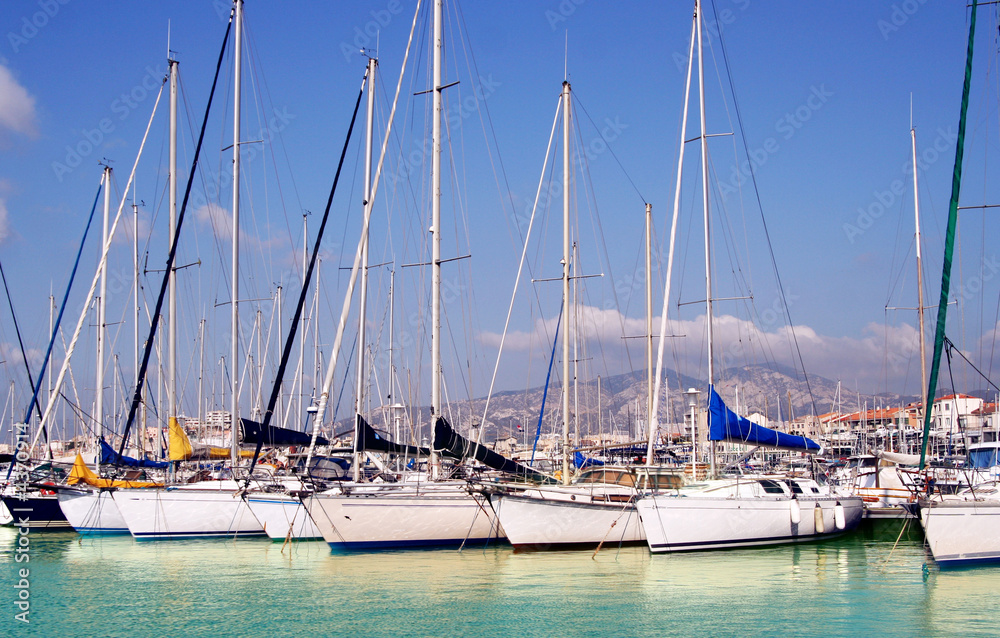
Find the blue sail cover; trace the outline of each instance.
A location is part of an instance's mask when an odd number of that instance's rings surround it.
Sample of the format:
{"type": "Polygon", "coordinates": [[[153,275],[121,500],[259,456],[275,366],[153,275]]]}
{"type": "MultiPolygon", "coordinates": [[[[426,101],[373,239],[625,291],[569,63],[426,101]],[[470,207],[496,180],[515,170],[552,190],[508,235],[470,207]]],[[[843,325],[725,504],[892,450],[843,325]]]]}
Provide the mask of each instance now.
{"type": "Polygon", "coordinates": [[[598,459],[587,457],[580,452],[575,452],[573,461],[576,468],[582,469],[593,466],[603,466],[604,462],[598,459]]]}
{"type": "Polygon", "coordinates": [[[114,465],[116,464],[129,467],[138,467],[163,469],[169,467],[169,462],[154,461],[146,459],[137,459],[123,455],[118,460],[118,453],[102,439],[100,440],[101,454],[101,465],[114,465]]]}
{"type": "Polygon", "coordinates": [[[762,446],[799,452],[818,453],[822,447],[810,438],[780,432],[755,424],[731,411],[725,404],[713,386],[710,390],[709,421],[709,441],[724,441],[762,446]]]}

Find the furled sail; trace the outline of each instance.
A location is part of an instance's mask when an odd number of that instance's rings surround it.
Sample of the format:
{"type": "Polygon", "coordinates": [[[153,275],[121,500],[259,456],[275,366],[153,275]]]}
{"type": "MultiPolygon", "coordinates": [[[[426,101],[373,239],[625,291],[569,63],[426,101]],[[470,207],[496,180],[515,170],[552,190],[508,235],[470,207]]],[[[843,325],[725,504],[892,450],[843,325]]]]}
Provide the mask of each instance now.
{"type": "MultiPolygon", "coordinates": [[[[67,484],[71,485],[84,484],[100,488],[140,488],[161,487],[165,484],[155,482],[102,478],[88,468],[79,452],[70,474],[67,479],[67,484]]],[[[110,447],[102,441],[102,446],[110,447]]],[[[111,453],[114,457],[115,452],[111,449],[111,453]]]]}
{"type": "MultiPolygon", "coordinates": [[[[244,418],[240,418],[243,433],[241,443],[246,444],[262,442],[262,445],[275,446],[299,445],[306,446],[310,445],[312,438],[311,434],[270,425],[266,425],[244,418]]],[[[328,445],[329,441],[321,436],[317,436],[315,445],[328,445]]]]}
{"type": "Polygon", "coordinates": [[[709,441],[725,441],[801,452],[818,453],[822,446],[807,437],[793,435],[776,431],[753,423],[747,419],[739,416],[729,409],[712,386],[710,392],[709,419],[709,441]]]}
{"type": "Polygon", "coordinates": [[[536,482],[552,482],[550,478],[530,468],[505,457],[477,443],[470,441],[456,432],[444,418],[438,418],[435,423],[434,438],[434,447],[445,455],[458,459],[462,459],[472,457],[491,468],[536,482]]]}
{"type": "Polygon", "coordinates": [[[417,456],[429,456],[430,449],[397,443],[381,437],[376,432],[359,413],[357,417],[357,424],[356,435],[359,441],[355,449],[359,452],[380,452],[400,455],[417,456]]]}
{"type": "Polygon", "coordinates": [[[154,461],[147,459],[138,459],[124,455],[119,458],[116,451],[105,441],[101,438],[100,442],[101,456],[101,465],[115,465],[131,467],[156,468],[161,469],[169,466],[169,462],[158,461],[154,461]]]}

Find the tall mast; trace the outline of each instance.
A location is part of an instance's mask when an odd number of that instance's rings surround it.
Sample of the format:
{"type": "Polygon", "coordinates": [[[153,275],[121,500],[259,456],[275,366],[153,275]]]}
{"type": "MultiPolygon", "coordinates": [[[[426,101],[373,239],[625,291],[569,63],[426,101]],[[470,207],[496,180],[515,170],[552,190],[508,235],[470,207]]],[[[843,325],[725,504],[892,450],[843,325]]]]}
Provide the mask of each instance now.
{"type": "Polygon", "coordinates": [[[563,423],[563,447],[562,482],[565,486],[570,484],[569,443],[569,384],[570,375],[569,364],[570,360],[569,343],[570,251],[570,136],[570,115],[571,111],[570,98],[571,88],[568,81],[564,81],[562,94],[563,116],[563,238],[562,281],[563,286],[562,321],[565,333],[562,343],[563,377],[562,409],[563,423]]]}
{"type": "MultiPolygon", "coordinates": [[[[432,157],[431,175],[432,179],[432,223],[431,227],[432,239],[432,319],[431,336],[432,358],[432,429],[434,420],[443,416],[441,384],[442,380],[441,351],[441,233],[440,225],[441,189],[441,154],[442,150],[441,133],[442,101],[442,64],[443,42],[442,28],[443,16],[443,0],[435,0],[434,9],[433,96],[432,157]]],[[[432,478],[437,478],[439,471],[437,454],[432,444],[430,460],[432,478]]]]}
{"type": "MultiPolygon", "coordinates": [[[[712,296],[711,260],[710,239],[711,235],[709,197],[707,146],[703,42],[703,20],[701,8],[701,0],[696,0],[697,34],[699,55],[698,60],[700,110],[700,134],[704,228],[706,303],[706,320],[708,360],[708,378],[710,392],[714,385],[713,303],[712,296]]],[[[711,472],[714,477],[715,446],[710,443],[712,467],[711,472]]]]}
{"type": "Polygon", "coordinates": [[[920,224],[917,164],[915,129],[911,126],[911,137],[913,168],[914,201],[915,223],[915,235],[918,299],[917,308],[921,373],[921,408],[920,417],[928,409],[927,402],[928,398],[927,391],[926,347],[924,325],[924,306],[920,224]]]}
{"type": "MultiPolygon", "coordinates": [[[[368,260],[369,237],[366,232],[362,244],[362,254],[360,267],[359,318],[357,376],[355,411],[357,415],[364,415],[364,386],[366,375],[366,317],[368,274],[368,260]]],[[[363,207],[367,207],[371,196],[373,142],[375,73],[377,62],[373,57],[368,59],[367,108],[363,186],[363,207]]],[[[360,437],[355,435],[354,481],[360,481],[361,451],[356,448],[360,437]]]]}
{"type": "MultiPolygon", "coordinates": [[[[106,306],[107,286],[107,267],[106,260],[102,260],[100,278],[100,290],[97,309],[97,349],[95,413],[99,438],[104,439],[104,404],[105,345],[106,306]]],[[[111,170],[110,166],[105,166],[104,173],[105,188],[104,193],[102,245],[106,247],[108,240],[110,209],[110,186],[111,170]]],[[[100,454],[98,453],[98,466],[100,461],[100,454]]]]}
{"type": "Polygon", "coordinates": [[[239,288],[239,209],[240,187],[240,123],[241,89],[242,23],[242,8],[243,0],[235,0],[235,46],[234,50],[235,68],[233,148],[233,199],[232,222],[232,287],[230,372],[231,378],[231,460],[234,468],[238,460],[239,404],[240,374],[239,355],[239,315],[238,310],[239,288]]]}
{"type": "MultiPolygon", "coordinates": [[[[297,367],[295,381],[292,386],[293,393],[297,383],[298,387],[298,408],[295,421],[296,425],[299,419],[304,417],[303,406],[304,384],[302,379],[304,363],[304,351],[307,332],[307,313],[303,312],[301,320],[302,321],[299,354],[299,359],[297,367]]],[[[303,213],[303,250],[302,273],[302,285],[306,286],[306,280],[308,264],[308,229],[307,225],[308,213],[303,213]]]]}
{"type": "Polygon", "coordinates": [[[709,175],[707,155],[707,136],[706,123],[703,42],[702,38],[703,24],[701,9],[701,0],[696,0],[698,51],[699,49],[698,62],[701,136],[700,134],[704,228],[705,267],[706,301],[706,318],[708,353],[708,379],[710,387],[714,385],[714,362],[713,323],[712,284],[711,271],[709,185],[708,181],[709,175]]]}
{"type": "Polygon", "coordinates": [[[653,356],[652,310],[651,242],[652,222],[651,204],[647,203],[645,207],[645,234],[646,243],[645,247],[646,297],[646,336],[647,380],[647,445],[646,466],[653,465],[654,448],[656,433],[656,420],[653,413],[654,379],[653,356]]]}
{"type": "MultiPolygon", "coordinates": [[[[172,246],[176,235],[177,215],[177,186],[178,182],[177,165],[177,92],[178,61],[168,60],[170,72],[170,99],[169,186],[169,245],[172,246]]],[[[169,305],[168,310],[168,371],[167,412],[170,426],[175,427],[178,414],[176,376],[177,355],[176,351],[177,331],[177,314],[176,269],[172,269],[168,274],[169,305]]]]}

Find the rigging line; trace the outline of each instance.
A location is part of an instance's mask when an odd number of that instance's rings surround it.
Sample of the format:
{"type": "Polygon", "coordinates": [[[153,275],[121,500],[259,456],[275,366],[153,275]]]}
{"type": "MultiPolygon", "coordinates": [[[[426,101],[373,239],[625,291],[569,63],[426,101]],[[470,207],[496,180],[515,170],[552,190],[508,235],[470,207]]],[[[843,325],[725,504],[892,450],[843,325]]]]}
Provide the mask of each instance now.
{"type": "MultiPolygon", "coordinates": [[[[26,411],[23,423],[28,423],[33,408],[37,402],[43,379],[51,356],[55,341],[68,300],[70,292],[80,261],[87,236],[92,223],[101,192],[104,180],[102,175],[101,184],[97,190],[90,214],[70,276],[60,309],[57,316],[37,381],[34,385],[33,394],[26,411]]],[[[48,448],[48,434],[44,422],[44,414],[40,419],[41,431],[45,436],[48,448]]],[[[10,479],[11,473],[16,463],[16,458],[9,464],[6,480],[10,479]]]]}
{"type": "Polygon", "coordinates": [[[639,197],[643,204],[649,201],[644,197],[618,157],[611,146],[611,140],[606,139],[586,109],[579,97],[574,94],[574,106],[579,105],[579,108],[583,111],[587,118],[594,127],[600,137],[605,143],[607,149],[618,165],[624,175],[631,185],[633,189],[639,197]]]}
{"type": "MultiPolygon", "coordinates": [[[[786,297],[785,291],[777,265],[763,208],[753,163],[749,161],[748,166],[754,193],[761,216],[761,220],[768,247],[768,251],[782,301],[782,307],[788,320],[790,333],[793,341],[795,350],[810,397],[813,408],[814,414],[820,414],[806,369],[786,297]]],[[[743,123],[741,112],[735,91],[733,91],[733,102],[744,150],[749,157],[749,148],[743,123]]],[[[719,39],[725,68],[731,87],[734,85],[728,61],[728,55],[722,33],[720,22],[719,39]]],[[[712,2],[713,10],[717,15],[714,0],[712,2]]]]}
{"type": "MultiPolygon", "coordinates": [[[[281,384],[301,320],[302,311],[307,297],[310,291],[309,286],[324,235],[335,193],[338,185],[359,109],[369,78],[367,68],[359,91],[344,145],[339,160],[326,206],[300,293],[295,312],[292,319],[268,402],[263,416],[261,431],[266,432],[269,426],[281,388],[281,384]]],[[[262,435],[257,442],[251,467],[255,466],[266,437],[262,435]]],[[[250,474],[244,487],[249,486],[250,474]]]]}
{"type": "MultiPolygon", "coordinates": [[[[946,345],[952,350],[956,351],[962,359],[990,385],[1000,393],[1000,388],[995,384],[967,357],[965,355],[952,341],[945,336],[944,339],[946,345]]],[[[955,390],[954,382],[952,379],[952,389],[955,390]]]]}
{"type": "MultiPolygon", "coordinates": [[[[952,186],[949,203],[949,212],[945,235],[945,247],[942,270],[940,299],[938,309],[931,369],[928,382],[928,401],[932,401],[935,394],[946,327],[948,298],[950,290],[952,264],[963,164],[968,105],[970,90],[974,49],[974,38],[978,1],[973,0],[969,23],[969,33],[957,138],[955,161],[952,173],[952,186]]],[[[924,470],[926,466],[926,456],[931,420],[931,411],[925,409],[923,431],[919,469],[924,470]]]]}
{"type": "MultiPolygon", "coordinates": [[[[217,63],[215,73],[198,140],[195,150],[193,163],[187,182],[181,208],[177,217],[174,234],[167,260],[164,275],[150,325],[150,329],[146,341],[135,390],[122,436],[122,442],[116,457],[116,465],[120,464],[136,412],[141,401],[142,391],[162,307],[175,258],[181,229],[185,219],[192,186],[197,170],[198,162],[208,121],[208,117],[213,100],[233,21],[235,7],[231,12],[217,63]]],[[[234,431],[238,424],[232,424],[234,431]]]]}
{"type": "MultiPolygon", "coordinates": [[[[615,280],[611,264],[611,260],[599,211],[596,206],[596,195],[593,189],[593,181],[590,174],[590,166],[585,153],[581,152],[578,156],[585,174],[584,186],[590,197],[590,201],[594,203],[592,218],[592,224],[596,222],[597,232],[604,262],[607,266],[608,274],[611,281],[615,280]]],[[[625,335],[625,316],[620,312],[621,304],[618,298],[618,293],[615,286],[611,286],[612,296],[614,300],[615,307],[618,311],[619,326],[621,335],[625,335]]],[[[625,353],[630,372],[635,372],[635,367],[632,361],[630,349],[626,348],[625,353]]],[[[576,140],[578,149],[584,148],[582,142],[582,132],[577,126],[576,131],[576,140]]],[[[577,208],[577,218],[579,213],[577,208]]],[[[601,347],[603,353],[603,343],[601,347]]]]}
{"type": "MultiPolygon", "coordinates": [[[[27,357],[13,305],[9,289],[2,266],[2,262],[0,262],[0,273],[5,291],[19,346],[29,383],[32,388],[36,385],[32,374],[30,365],[27,357]]],[[[40,421],[42,416],[40,406],[34,401],[40,421]]],[[[46,433],[46,442],[48,438],[46,433]]],[[[29,407],[29,415],[30,413],[30,405],[29,407]]]]}

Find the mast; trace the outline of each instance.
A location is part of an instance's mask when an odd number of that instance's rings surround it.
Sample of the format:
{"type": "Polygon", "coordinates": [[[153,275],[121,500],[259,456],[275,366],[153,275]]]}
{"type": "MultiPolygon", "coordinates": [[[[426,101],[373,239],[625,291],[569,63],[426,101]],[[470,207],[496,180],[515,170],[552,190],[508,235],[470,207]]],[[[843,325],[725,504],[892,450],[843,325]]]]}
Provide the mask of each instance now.
{"type": "MultiPolygon", "coordinates": [[[[97,331],[95,416],[99,438],[104,439],[104,404],[105,340],[107,282],[107,266],[106,259],[101,261],[100,270],[100,290],[97,309],[97,331]]],[[[108,240],[110,209],[110,187],[111,169],[108,165],[104,167],[105,192],[104,190],[102,244],[107,246],[108,240]]],[[[100,454],[98,453],[97,464],[100,470],[100,454]]]]}
{"type": "MultiPolygon", "coordinates": [[[[703,20],[700,0],[696,0],[695,9],[697,17],[698,63],[701,135],[700,136],[704,226],[706,304],[707,356],[709,391],[714,387],[713,305],[712,300],[711,255],[711,235],[708,174],[707,142],[703,42],[703,20]]],[[[711,459],[711,474],[715,475],[715,446],[710,441],[711,459]]]]}
{"type": "MultiPolygon", "coordinates": [[[[177,214],[177,95],[178,61],[168,59],[170,74],[170,120],[169,163],[169,245],[173,245],[176,234],[177,214]]],[[[167,273],[169,299],[167,323],[168,327],[168,369],[167,412],[170,427],[174,428],[177,424],[178,407],[177,402],[176,371],[177,355],[176,351],[177,333],[177,313],[176,268],[167,273]]]]}
{"type": "MultiPolygon", "coordinates": [[[[299,344],[299,359],[296,371],[295,381],[292,386],[293,393],[297,383],[298,387],[298,409],[295,421],[297,424],[299,419],[304,417],[303,404],[304,384],[302,379],[304,362],[304,351],[307,332],[307,313],[302,313],[302,324],[301,328],[302,334],[299,344]]],[[[302,275],[302,285],[306,287],[308,246],[307,242],[308,236],[308,224],[307,226],[308,213],[303,213],[303,252],[302,275]]]]}
{"type": "MultiPolygon", "coordinates": [[[[433,438],[433,420],[442,417],[441,378],[442,374],[441,357],[441,241],[440,219],[441,195],[441,155],[442,151],[441,134],[442,104],[442,64],[443,42],[442,30],[443,16],[443,0],[435,0],[434,6],[433,61],[433,106],[431,187],[432,203],[432,324],[431,330],[432,366],[432,434],[433,438]]],[[[438,456],[431,444],[430,464],[433,478],[437,478],[439,473],[438,456]]]]}
{"type": "Polygon", "coordinates": [[[924,309],[922,265],[919,200],[915,130],[911,122],[911,138],[913,169],[914,202],[915,224],[915,235],[918,299],[917,310],[919,333],[919,341],[921,372],[921,417],[928,408],[927,403],[928,397],[926,383],[927,378],[926,359],[926,346],[924,324],[924,309]]]}
{"type": "MultiPolygon", "coordinates": [[[[927,384],[927,400],[932,402],[936,389],[941,358],[943,350],[952,265],[963,163],[965,138],[974,48],[974,38],[978,0],[973,0],[969,21],[969,31],[961,107],[956,144],[956,153],[952,176],[952,188],[949,205],[949,214],[945,236],[945,245],[935,338],[931,367],[927,384]]],[[[928,410],[925,405],[923,433],[919,469],[924,471],[925,465],[932,410],[928,410]]]]}
{"type": "Polygon", "coordinates": [[[657,426],[657,422],[653,414],[654,409],[653,405],[654,385],[652,316],[652,302],[651,243],[652,221],[651,204],[647,203],[645,207],[645,236],[646,308],[646,342],[647,386],[647,427],[648,433],[646,463],[647,467],[653,465],[654,448],[657,426]]]}
{"type": "Polygon", "coordinates": [[[562,322],[566,331],[562,344],[563,376],[562,410],[563,422],[563,445],[562,482],[565,486],[570,484],[569,443],[569,393],[568,383],[570,378],[569,332],[570,260],[570,151],[570,115],[571,111],[570,98],[571,87],[569,81],[564,81],[562,93],[563,119],[563,237],[562,280],[563,287],[562,322]]]}
{"type": "MultiPolygon", "coordinates": [[[[366,375],[366,312],[367,300],[369,248],[369,237],[367,233],[363,236],[360,272],[358,351],[355,413],[357,418],[364,414],[364,386],[366,375]]],[[[373,142],[375,73],[377,62],[373,57],[368,59],[367,108],[363,185],[363,207],[367,207],[371,195],[373,142]]],[[[353,465],[355,482],[360,480],[361,451],[356,448],[360,438],[356,433],[354,439],[355,457],[353,465]]]]}
{"type": "Polygon", "coordinates": [[[235,76],[234,87],[233,168],[232,253],[232,274],[231,342],[230,361],[231,387],[231,461],[234,469],[238,461],[239,403],[240,377],[239,352],[239,314],[238,310],[239,288],[239,221],[240,187],[240,127],[241,85],[242,25],[242,10],[243,0],[235,0],[235,12],[234,19],[236,28],[234,42],[235,76]]]}

